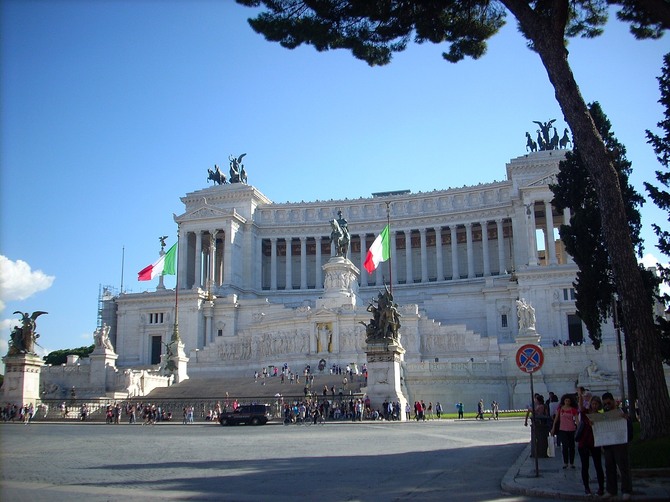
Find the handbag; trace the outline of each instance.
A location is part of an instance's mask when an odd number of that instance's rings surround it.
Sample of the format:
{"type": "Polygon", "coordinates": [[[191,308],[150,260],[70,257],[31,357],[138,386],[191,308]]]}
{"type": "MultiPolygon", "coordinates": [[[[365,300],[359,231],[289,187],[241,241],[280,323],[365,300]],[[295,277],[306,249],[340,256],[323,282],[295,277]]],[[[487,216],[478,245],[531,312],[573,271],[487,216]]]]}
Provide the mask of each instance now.
{"type": "Polygon", "coordinates": [[[547,457],[555,457],[555,442],[553,437],[550,437],[550,439],[548,443],[547,452],[547,457]]]}

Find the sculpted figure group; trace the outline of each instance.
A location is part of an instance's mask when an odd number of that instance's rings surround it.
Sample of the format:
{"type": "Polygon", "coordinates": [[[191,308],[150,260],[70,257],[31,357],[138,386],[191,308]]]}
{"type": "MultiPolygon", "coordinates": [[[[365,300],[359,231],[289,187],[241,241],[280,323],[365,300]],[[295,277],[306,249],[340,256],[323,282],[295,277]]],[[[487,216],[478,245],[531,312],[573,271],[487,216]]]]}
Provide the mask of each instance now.
{"type": "Polygon", "coordinates": [[[10,335],[8,355],[31,354],[35,353],[34,347],[37,339],[40,335],[35,332],[36,326],[36,318],[43,314],[47,314],[47,312],[41,311],[35,311],[30,315],[26,312],[15,311],[14,314],[21,314],[22,327],[15,326],[10,335]]]}
{"type": "Polygon", "coordinates": [[[549,150],[566,149],[568,144],[572,145],[567,128],[564,131],[563,135],[560,139],[556,128],[551,125],[557,120],[553,119],[547,122],[533,121],[539,128],[537,131],[537,142],[533,140],[530,133],[526,131],[526,137],[527,141],[526,146],[526,150],[532,152],[549,150]],[[551,131],[553,128],[553,135],[551,135],[551,131]]]}
{"type": "Polygon", "coordinates": [[[517,306],[517,310],[519,321],[519,333],[523,333],[527,330],[534,330],[536,321],[535,316],[535,310],[524,298],[520,298],[522,299],[516,301],[517,306]]]}
{"type": "Polygon", "coordinates": [[[359,322],[366,327],[366,342],[385,341],[392,341],[399,342],[400,317],[397,309],[398,305],[394,301],[393,296],[387,286],[384,291],[379,293],[376,301],[377,305],[372,302],[367,306],[367,311],[372,313],[373,317],[368,325],[361,321],[359,322]]]}
{"type": "Polygon", "coordinates": [[[207,181],[212,181],[217,185],[221,185],[231,183],[247,183],[247,176],[245,168],[241,161],[246,154],[245,153],[236,158],[231,155],[229,157],[230,166],[229,173],[229,180],[221,170],[218,165],[214,165],[214,170],[208,168],[208,176],[207,181]]]}
{"type": "Polygon", "coordinates": [[[95,330],[94,335],[95,348],[100,348],[109,350],[114,351],[113,346],[109,337],[110,327],[104,323],[102,327],[95,330]]]}

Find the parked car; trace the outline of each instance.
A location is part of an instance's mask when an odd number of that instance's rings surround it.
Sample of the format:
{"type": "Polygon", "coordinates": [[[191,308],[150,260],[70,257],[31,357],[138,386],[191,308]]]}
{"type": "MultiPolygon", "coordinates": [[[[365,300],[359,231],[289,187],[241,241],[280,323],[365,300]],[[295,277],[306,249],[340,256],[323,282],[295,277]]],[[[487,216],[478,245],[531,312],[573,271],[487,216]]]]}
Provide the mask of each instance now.
{"type": "Polygon", "coordinates": [[[270,405],[240,405],[236,410],[223,412],[220,417],[219,421],[221,425],[234,425],[239,424],[264,425],[272,418],[270,405]]]}

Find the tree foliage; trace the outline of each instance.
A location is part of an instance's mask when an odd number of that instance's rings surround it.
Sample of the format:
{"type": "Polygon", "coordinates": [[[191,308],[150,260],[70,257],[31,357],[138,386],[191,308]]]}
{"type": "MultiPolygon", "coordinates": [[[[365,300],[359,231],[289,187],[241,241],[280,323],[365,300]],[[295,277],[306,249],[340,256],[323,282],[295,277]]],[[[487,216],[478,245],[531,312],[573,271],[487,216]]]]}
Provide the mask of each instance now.
{"type": "Polygon", "coordinates": [[[622,9],[617,12],[617,18],[625,22],[631,23],[630,31],[637,39],[656,38],[660,38],[665,30],[670,29],[670,2],[667,0],[610,0],[610,3],[620,5],[622,9]]]}
{"type": "MultiPolygon", "coordinates": [[[[648,141],[652,146],[659,162],[665,170],[656,170],[655,175],[660,187],[655,186],[650,183],[645,183],[645,187],[651,199],[657,206],[668,214],[667,222],[670,222],[670,193],[668,189],[670,185],[670,53],[664,56],[664,62],[661,75],[658,79],[661,97],[659,103],[665,108],[664,119],[656,123],[663,135],[655,134],[648,130],[646,132],[648,141]]],[[[661,348],[665,363],[670,365],[670,322],[660,317],[657,321],[661,329],[661,348]]],[[[655,222],[652,226],[658,238],[657,248],[666,256],[670,255],[670,231],[664,229],[655,222]]],[[[670,270],[668,266],[659,265],[658,270],[663,283],[670,285],[670,270]]],[[[666,305],[670,302],[670,295],[665,294],[662,299],[666,305]]]]}
{"type": "Polygon", "coordinates": [[[90,345],[72,349],[64,349],[53,351],[43,357],[45,364],[58,365],[65,364],[67,361],[67,356],[72,355],[77,355],[83,358],[89,356],[93,352],[94,348],[94,344],[90,345]]]}
{"type": "MultiPolygon", "coordinates": [[[[577,314],[585,323],[591,340],[596,349],[600,347],[602,339],[602,324],[612,315],[612,303],[616,290],[607,244],[604,239],[595,184],[581,159],[578,147],[566,154],[566,159],[560,163],[557,184],[549,186],[555,197],[552,204],[560,211],[570,208],[570,225],[562,225],[559,231],[567,252],[572,256],[578,268],[575,286],[577,314]]],[[[606,146],[612,154],[613,162],[618,174],[627,215],[630,234],[638,255],[642,256],[641,221],[639,209],[645,199],[628,183],[633,164],[626,159],[626,148],[613,135],[611,124],[598,102],[589,105],[589,111],[606,146]]]]}
{"type": "MultiPolygon", "coordinates": [[[[567,42],[571,36],[594,37],[601,33],[607,18],[608,2],[604,0],[237,0],[243,5],[268,8],[249,21],[253,28],[267,38],[289,48],[308,43],[320,51],[338,48],[350,49],[354,56],[373,65],[389,63],[393,52],[403,51],[412,38],[418,43],[429,42],[447,44],[449,50],[442,55],[449,61],[456,62],[467,56],[477,59],[485,53],[487,40],[503,26],[508,11],[513,15],[530,48],[538,54],[546,71],[565,119],[573,134],[574,143],[595,185],[604,239],[607,244],[613,276],[620,294],[624,325],[631,342],[630,355],[635,363],[635,370],[639,383],[642,439],[670,435],[670,415],[661,410],[670,409],[670,398],[663,371],[656,326],[647,305],[645,284],[639,271],[633,243],[628,232],[627,216],[616,169],[584,101],[568,61],[567,42]]],[[[637,2],[620,1],[625,19],[660,35],[666,28],[657,0],[644,0],[644,8],[637,2]]]]}

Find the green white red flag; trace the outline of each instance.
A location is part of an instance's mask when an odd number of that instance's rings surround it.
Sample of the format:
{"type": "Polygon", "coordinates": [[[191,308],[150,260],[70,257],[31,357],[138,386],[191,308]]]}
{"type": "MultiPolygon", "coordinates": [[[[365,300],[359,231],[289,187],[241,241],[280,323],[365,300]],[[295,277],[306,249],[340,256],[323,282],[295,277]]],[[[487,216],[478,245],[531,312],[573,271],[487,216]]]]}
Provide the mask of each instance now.
{"type": "Polygon", "coordinates": [[[389,225],[387,225],[377,237],[368,251],[364,263],[364,267],[370,275],[377,267],[380,263],[388,260],[390,256],[389,225]]]}
{"type": "Polygon", "coordinates": [[[138,273],[138,281],[148,281],[160,275],[176,275],[176,257],[177,243],[175,243],[168,251],[153,264],[146,267],[138,273]]]}

